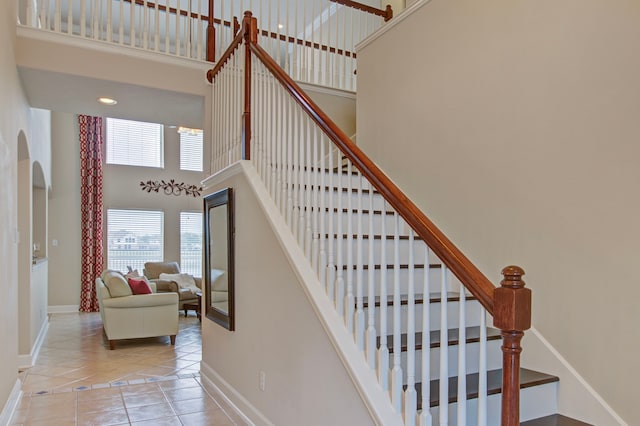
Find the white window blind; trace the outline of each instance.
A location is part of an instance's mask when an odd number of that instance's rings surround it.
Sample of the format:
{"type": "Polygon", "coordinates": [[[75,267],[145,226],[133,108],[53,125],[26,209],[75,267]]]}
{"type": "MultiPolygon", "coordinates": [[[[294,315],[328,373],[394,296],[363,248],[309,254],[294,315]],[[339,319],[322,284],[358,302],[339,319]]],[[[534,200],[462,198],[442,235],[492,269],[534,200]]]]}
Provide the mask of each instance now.
{"type": "Polygon", "coordinates": [[[163,141],[164,128],[161,124],[141,122],[111,118],[107,118],[106,139],[106,162],[110,164],[164,168],[163,141]]]}
{"type": "Polygon", "coordinates": [[[202,277],[202,222],[203,218],[201,212],[180,212],[180,260],[181,272],[190,274],[197,277],[202,277]]]}
{"type": "Polygon", "coordinates": [[[199,171],[203,171],[203,130],[195,129],[182,130],[181,127],[180,136],[180,170],[199,171]]]}
{"type": "Polygon", "coordinates": [[[107,268],[126,272],[128,265],[142,273],[145,261],[164,261],[163,250],[164,242],[163,233],[164,211],[127,210],[107,209],[107,268]]]}

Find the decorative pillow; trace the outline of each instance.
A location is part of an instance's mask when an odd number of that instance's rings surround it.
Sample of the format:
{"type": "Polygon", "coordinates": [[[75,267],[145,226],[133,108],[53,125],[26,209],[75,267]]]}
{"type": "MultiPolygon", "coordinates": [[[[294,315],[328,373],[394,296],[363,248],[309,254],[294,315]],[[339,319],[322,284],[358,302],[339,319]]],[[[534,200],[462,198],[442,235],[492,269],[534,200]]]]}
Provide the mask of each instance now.
{"type": "Polygon", "coordinates": [[[148,294],[152,294],[152,290],[147,281],[144,277],[128,277],[128,283],[134,295],[148,294]]]}
{"type": "Polygon", "coordinates": [[[116,271],[109,270],[103,274],[103,280],[109,291],[111,297],[118,297],[129,296],[133,294],[131,288],[122,274],[116,271]]]}

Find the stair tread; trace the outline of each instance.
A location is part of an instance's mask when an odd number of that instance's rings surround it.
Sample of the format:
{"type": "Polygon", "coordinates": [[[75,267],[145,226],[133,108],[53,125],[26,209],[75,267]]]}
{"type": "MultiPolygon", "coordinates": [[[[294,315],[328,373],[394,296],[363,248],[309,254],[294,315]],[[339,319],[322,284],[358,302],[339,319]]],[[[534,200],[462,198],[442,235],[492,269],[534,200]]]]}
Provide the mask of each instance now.
{"type": "MultiPolygon", "coordinates": [[[[441,269],[443,265],[439,264],[429,264],[429,269],[441,269]]],[[[353,269],[357,269],[357,265],[343,265],[343,270],[353,269]]],[[[425,269],[425,264],[414,264],[414,269],[425,269]]],[[[399,264],[399,269],[409,269],[409,264],[399,264]]],[[[395,269],[395,264],[387,264],[385,269],[395,269]]],[[[373,269],[378,270],[382,269],[382,265],[378,264],[375,264],[373,269]]],[[[369,270],[371,265],[364,264],[366,265],[362,265],[363,270],[369,270]]]]}
{"type": "MultiPolygon", "coordinates": [[[[558,377],[528,369],[520,368],[520,389],[551,383],[559,381],[558,377]]],[[[502,386],[502,369],[492,370],[487,372],[487,394],[492,395],[500,393],[502,386]]],[[[474,373],[466,375],[467,391],[467,400],[474,399],[478,397],[478,385],[479,373],[474,373]]],[[[439,406],[439,380],[430,380],[430,407],[439,406]]],[[[449,377],[449,388],[448,403],[453,403],[457,402],[457,377],[449,377]]],[[[421,383],[416,383],[418,406],[419,411],[422,408],[421,403],[421,383]]]]}
{"type": "MultiPolygon", "coordinates": [[[[391,216],[396,212],[392,211],[384,211],[377,209],[372,210],[372,211],[368,209],[363,209],[361,214],[369,214],[371,213],[375,215],[381,215],[383,214],[391,216]]],[[[342,208],[341,211],[343,213],[349,213],[349,209],[347,208],[342,208]]],[[[352,208],[351,211],[352,214],[356,214],[358,213],[358,209],[352,208]]],[[[334,213],[339,213],[340,209],[336,208],[332,208],[334,213]]],[[[326,212],[330,212],[330,209],[328,207],[324,209],[326,212]]]]}
{"type": "MultiPolygon", "coordinates": [[[[429,294],[429,303],[441,303],[441,296],[440,292],[435,292],[429,294]]],[[[460,300],[460,294],[457,292],[447,292],[447,302],[455,302],[460,300]]],[[[424,296],[421,292],[414,295],[415,304],[420,304],[424,303],[424,296]]],[[[401,305],[407,305],[409,297],[409,294],[400,294],[401,305]]],[[[386,305],[389,306],[393,305],[394,295],[388,295],[386,305]]],[[[380,296],[375,296],[375,307],[379,307],[381,304],[380,296]]],[[[364,307],[368,308],[368,296],[363,298],[364,307]]],[[[474,296],[467,294],[466,296],[466,300],[477,300],[474,296]]],[[[357,305],[357,298],[356,303],[357,305]]]]}
{"type": "MultiPolygon", "coordinates": [[[[480,326],[473,326],[471,327],[466,327],[466,343],[475,343],[480,341],[480,326]]],[[[459,345],[459,328],[448,329],[448,346],[455,346],[459,345]]],[[[430,348],[440,348],[440,330],[434,330],[430,332],[430,348]]],[[[501,338],[500,330],[488,327],[487,330],[487,340],[497,340],[501,338]]],[[[422,350],[422,332],[415,332],[415,350],[422,350]]],[[[407,352],[407,341],[408,333],[401,333],[401,352],[407,352]]],[[[387,335],[387,345],[390,354],[394,353],[393,340],[394,335],[387,335]]],[[[378,336],[377,346],[380,347],[380,339],[378,336]]]]}
{"type": "MultiPolygon", "coordinates": [[[[374,189],[373,190],[366,188],[359,189],[352,186],[351,188],[347,187],[343,187],[323,185],[311,185],[303,184],[302,186],[304,190],[312,190],[316,188],[316,187],[323,191],[329,191],[336,192],[336,191],[357,193],[362,192],[362,194],[368,194],[371,192],[376,195],[381,195],[380,192],[374,189]]],[[[301,186],[299,184],[293,184],[293,188],[301,186]]]]}
{"type": "Polygon", "coordinates": [[[591,424],[587,423],[568,417],[558,414],[552,415],[530,420],[521,423],[522,426],[592,426],[591,424]]]}
{"type": "MultiPolygon", "coordinates": [[[[398,240],[409,240],[409,236],[404,235],[400,235],[398,240]]],[[[378,234],[372,236],[374,240],[381,240],[383,236],[378,234]]],[[[385,238],[387,240],[392,240],[395,238],[394,235],[386,235],[385,238]]],[[[423,241],[420,237],[414,235],[414,241],[423,241]]],[[[348,238],[349,234],[345,233],[340,236],[344,239],[348,238]]],[[[363,234],[363,239],[366,240],[370,239],[368,234],[363,234]]],[[[333,238],[338,238],[340,235],[336,233],[332,233],[333,238]]],[[[358,237],[357,234],[352,234],[353,240],[357,240],[358,237]]],[[[325,234],[325,238],[329,238],[329,234],[325,234]]]]}

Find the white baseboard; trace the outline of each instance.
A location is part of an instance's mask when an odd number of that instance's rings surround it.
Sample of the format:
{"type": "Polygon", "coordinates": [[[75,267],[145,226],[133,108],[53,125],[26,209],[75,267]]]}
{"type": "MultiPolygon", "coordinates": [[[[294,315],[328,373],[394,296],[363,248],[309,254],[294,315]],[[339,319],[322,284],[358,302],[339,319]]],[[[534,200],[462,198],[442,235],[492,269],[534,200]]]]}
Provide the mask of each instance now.
{"type": "Polygon", "coordinates": [[[0,414],[0,425],[10,425],[18,405],[22,393],[21,390],[22,384],[20,379],[17,379],[6,403],[3,408],[2,412],[0,414]]]}
{"type": "Polygon", "coordinates": [[[70,313],[75,313],[79,312],[79,305],[51,305],[49,306],[48,307],[48,314],[70,313]]]}
{"type": "Polygon", "coordinates": [[[37,338],[31,350],[30,355],[22,354],[18,355],[18,369],[24,369],[32,367],[36,362],[41,348],[49,328],[49,323],[48,318],[44,322],[41,328],[37,338]]]}
{"type": "Polygon", "coordinates": [[[206,389],[212,392],[214,397],[222,399],[248,426],[275,426],[263,414],[207,364],[203,361],[201,364],[201,378],[206,389]]]}
{"type": "Polygon", "coordinates": [[[602,426],[612,426],[616,425],[627,426],[627,424],[597,392],[541,334],[533,326],[525,335],[522,346],[523,350],[522,366],[555,375],[560,378],[558,389],[558,413],[592,424],[602,426]]]}

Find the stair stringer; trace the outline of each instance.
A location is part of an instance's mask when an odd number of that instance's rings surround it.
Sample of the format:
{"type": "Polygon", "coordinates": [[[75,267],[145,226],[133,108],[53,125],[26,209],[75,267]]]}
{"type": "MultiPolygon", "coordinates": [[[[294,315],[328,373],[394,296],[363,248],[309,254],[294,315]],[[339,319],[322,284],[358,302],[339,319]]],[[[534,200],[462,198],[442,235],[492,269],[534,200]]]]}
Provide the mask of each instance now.
{"type": "Polygon", "coordinates": [[[342,319],[327,296],[309,261],[295,239],[281,214],[268,192],[251,161],[242,160],[228,168],[240,167],[255,195],[258,202],[271,225],[280,245],[312,306],[336,351],[374,420],[380,425],[387,425],[391,426],[403,424],[402,416],[394,410],[390,402],[389,394],[382,389],[377,380],[375,371],[370,369],[364,357],[364,352],[360,352],[357,348],[352,335],[349,334],[342,319]]]}

